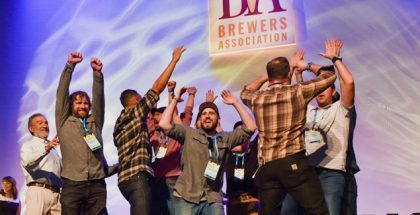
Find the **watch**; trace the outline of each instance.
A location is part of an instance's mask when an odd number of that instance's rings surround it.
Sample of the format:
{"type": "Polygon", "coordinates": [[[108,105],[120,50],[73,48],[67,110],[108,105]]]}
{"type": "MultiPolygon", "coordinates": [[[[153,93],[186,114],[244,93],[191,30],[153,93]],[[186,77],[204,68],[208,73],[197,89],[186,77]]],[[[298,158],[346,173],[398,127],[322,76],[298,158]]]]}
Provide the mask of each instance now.
{"type": "Polygon", "coordinates": [[[342,61],[342,57],[334,56],[331,60],[333,64],[338,60],[342,61]]]}

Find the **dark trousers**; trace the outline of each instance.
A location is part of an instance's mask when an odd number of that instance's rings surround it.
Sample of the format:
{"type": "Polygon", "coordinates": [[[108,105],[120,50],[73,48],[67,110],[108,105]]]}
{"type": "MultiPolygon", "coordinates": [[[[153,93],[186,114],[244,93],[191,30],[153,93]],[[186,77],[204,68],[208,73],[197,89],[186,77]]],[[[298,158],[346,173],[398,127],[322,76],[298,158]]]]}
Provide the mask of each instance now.
{"type": "Polygon", "coordinates": [[[269,162],[259,168],[256,177],[256,184],[258,188],[261,205],[260,210],[260,214],[281,214],[282,202],[287,192],[304,208],[306,215],[329,215],[328,210],[325,203],[324,196],[318,176],[313,167],[310,166],[304,151],[287,157],[269,162]]]}
{"type": "Polygon", "coordinates": [[[107,196],[106,189],[106,184],[104,179],[83,181],[74,181],[67,179],[63,178],[63,184],[60,201],[62,208],[62,215],[78,215],[82,214],[87,215],[102,215],[107,214],[106,205],[106,200],[107,196]]]}
{"type": "Polygon", "coordinates": [[[154,178],[153,182],[152,191],[153,195],[152,202],[152,214],[155,215],[175,215],[175,206],[173,193],[176,182],[178,177],[165,177],[163,178],[154,178]]]}
{"type": "Polygon", "coordinates": [[[342,208],[342,214],[345,215],[356,215],[357,213],[357,186],[356,179],[352,171],[350,169],[346,174],[346,183],[342,208]]]}
{"type": "Polygon", "coordinates": [[[143,214],[150,215],[151,213],[151,208],[152,194],[151,190],[152,176],[146,172],[141,172],[139,175],[128,180],[120,183],[118,186],[122,194],[125,198],[130,204],[130,215],[139,215],[143,214]]]}

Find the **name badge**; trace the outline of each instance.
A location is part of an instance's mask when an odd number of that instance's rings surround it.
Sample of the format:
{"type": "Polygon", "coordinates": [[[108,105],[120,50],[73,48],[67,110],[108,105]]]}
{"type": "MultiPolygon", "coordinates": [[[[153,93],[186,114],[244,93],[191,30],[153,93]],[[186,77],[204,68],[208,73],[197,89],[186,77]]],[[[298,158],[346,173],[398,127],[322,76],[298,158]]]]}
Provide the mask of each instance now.
{"type": "Polygon", "coordinates": [[[242,168],[235,168],[234,171],[234,175],[235,179],[244,180],[244,169],[242,168]]]}
{"type": "Polygon", "coordinates": [[[314,130],[310,130],[308,133],[308,139],[309,143],[314,144],[321,143],[322,136],[321,135],[319,131],[314,130]]]}
{"type": "Polygon", "coordinates": [[[220,168],[220,165],[214,162],[209,161],[206,167],[205,171],[204,176],[212,180],[215,180],[217,176],[217,174],[220,168]]]}
{"type": "Polygon", "coordinates": [[[166,154],[167,148],[161,146],[161,148],[160,146],[156,155],[156,159],[162,159],[164,158],[166,154]]]}
{"type": "Polygon", "coordinates": [[[92,151],[94,151],[103,147],[101,145],[97,139],[94,134],[88,134],[84,136],[84,139],[87,144],[92,151]]]}

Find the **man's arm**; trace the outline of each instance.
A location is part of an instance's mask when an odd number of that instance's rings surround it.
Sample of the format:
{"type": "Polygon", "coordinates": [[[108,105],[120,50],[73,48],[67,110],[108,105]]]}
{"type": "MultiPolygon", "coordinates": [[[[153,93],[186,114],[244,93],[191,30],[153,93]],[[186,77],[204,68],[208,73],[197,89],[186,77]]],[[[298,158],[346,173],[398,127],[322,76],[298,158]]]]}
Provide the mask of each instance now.
{"type": "Polygon", "coordinates": [[[253,132],[255,132],[255,131],[257,127],[255,122],[252,117],[241,102],[228,90],[224,90],[223,92],[222,90],[221,96],[223,100],[224,103],[229,105],[233,105],[239,114],[241,119],[243,122],[245,127],[253,132]]]}
{"type": "Polygon", "coordinates": [[[172,55],[172,59],[168,66],[167,67],[161,74],[158,78],[154,83],[151,89],[159,95],[164,89],[170,78],[177,63],[181,57],[182,53],[186,50],[183,46],[178,46],[180,47],[175,48],[172,55]]]}
{"type": "Polygon", "coordinates": [[[68,55],[68,60],[62,73],[60,77],[59,83],[57,89],[56,97],[55,114],[56,129],[59,130],[59,129],[70,114],[69,105],[70,107],[69,100],[69,86],[71,81],[72,73],[74,70],[75,66],[83,60],[82,54],[79,52],[73,52],[68,55]]]}
{"type": "MultiPolygon", "coordinates": [[[[341,101],[344,106],[348,108],[352,107],[354,105],[355,89],[354,80],[351,73],[341,59],[338,59],[333,62],[338,71],[340,84],[341,94],[341,101]]],[[[327,59],[332,60],[334,57],[339,58],[340,56],[340,51],[343,44],[342,40],[326,40],[325,45],[326,53],[320,53],[320,55],[327,59]]]]}
{"type": "Polygon", "coordinates": [[[259,78],[247,85],[246,84],[246,89],[251,91],[255,91],[260,89],[264,83],[268,81],[268,76],[269,75],[265,74],[263,75],[259,78]]]}
{"type": "Polygon", "coordinates": [[[31,168],[39,164],[39,163],[50,151],[51,150],[59,145],[59,142],[58,137],[56,137],[48,143],[45,147],[33,148],[28,145],[28,143],[24,144],[21,149],[20,154],[21,161],[22,165],[26,168],[31,168]]]}
{"type": "Polygon", "coordinates": [[[93,77],[92,98],[92,115],[93,115],[99,129],[102,130],[104,122],[105,112],[105,108],[104,87],[104,82],[102,70],[103,66],[101,61],[97,58],[93,57],[90,62],[93,72],[93,77]]]}
{"type": "Polygon", "coordinates": [[[186,104],[184,108],[184,116],[182,120],[183,125],[188,126],[190,126],[192,119],[193,114],[192,112],[194,105],[194,100],[197,90],[195,87],[189,87],[187,90],[188,96],[186,104]]]}
{"type": "Polygon", "coordinates": [[[163,113],[161,117],[161,119],[159,123],[159,127],[165,131],[165,132],[173,128],[172,122],[173,116],[175,109],[176,106],[183,93],[185,93],[187,89],[188,88],[182,87],[177,93],[163,113]]]}

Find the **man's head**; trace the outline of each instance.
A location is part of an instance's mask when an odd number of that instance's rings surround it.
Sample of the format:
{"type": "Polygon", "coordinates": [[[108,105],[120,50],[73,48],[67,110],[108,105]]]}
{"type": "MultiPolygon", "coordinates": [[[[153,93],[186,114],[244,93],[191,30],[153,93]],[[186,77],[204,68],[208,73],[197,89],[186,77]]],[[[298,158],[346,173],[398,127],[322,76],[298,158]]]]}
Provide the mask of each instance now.
{"type": "Polygon", "coordinates": [[[38,137],[42,139],[47,139],[47,138],[49,134],[49,127],[48,122],[44,115],[43,115],[39,113],[35,113],[29,117],[28,124],[28,129],[30,132],[32,136],[38,137]]]}
{"type": "Polygon", "coordinates": [[[156,125],[157,127],[159,122],[160,122],[162,115],[166,108],[167,107],[162,107],[158,108],[151,109],[153,110],[151,111],[153,115],[153,117],[156,125]]]}
{"type": "Polygon", "coordinates": [[[220,117],[218,108],[217,107],[213,102],[203,102],[199,107],[199,111],[198,115],[200,123],[199,123],[201,128],[205,131],[207,132],[215,130],[217,126],[220,117]]]}
{"type": "Polygon", "coordinates": [[[289,63],[286,57],[277,57],[268,62],[266,68],[268,77],[270,82],[273,81],[279,81],[287,79],[289,79],[289,75],[290,69],[289,63]]]}
{"type": "Polygon", "coordinates": [[[334,95],[336,95],[337,94],[335,89],[335,85],[333,83],[331,86],[326,89],[316,97],[317,102],[319,107],[324,107],[329,105],[333,103],[334,101],[334,95]]]}
{"type": "Polygon", "coordinates": [[[138,104],[139,101],[140,103],[141,98],[140,94],[136,91],[131,89],[127,89],[123,91],[120,96],[120,101],[124,108],[130,108],[138,104]]]}
{"type": "Polygon", "coordinates": [[[90,98],[86,92],[82,91],[77,91],[73,93],[69,96],[70,111],[74,116],[83,118],[87,117],[91,108],[91,105],[90,98]]]}

